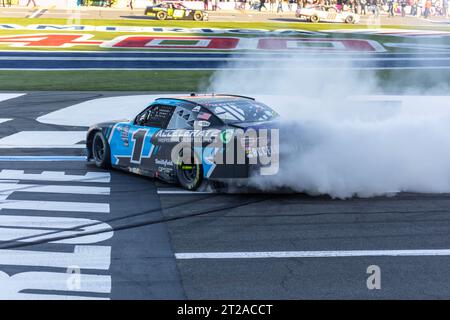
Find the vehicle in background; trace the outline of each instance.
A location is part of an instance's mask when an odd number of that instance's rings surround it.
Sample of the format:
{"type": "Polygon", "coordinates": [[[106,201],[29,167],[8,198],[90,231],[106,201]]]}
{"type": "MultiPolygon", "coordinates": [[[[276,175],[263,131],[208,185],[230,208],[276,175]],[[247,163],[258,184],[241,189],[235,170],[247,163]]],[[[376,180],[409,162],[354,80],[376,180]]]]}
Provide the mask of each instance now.
{"type": "Polygon", "coordinates": [[[190,9],[186,7],[180,2],[172,2],[166,1],[157,5],[151,6],[147,6],[145,10],[145,15],[155,17],[159,20],[173,19],[182,20],[208,21],[208,14],[206,11],[190,9]]]}
{"type": "Polygon", "coordinates": [[[360,22],[360,16],[355,13],[347,11],[338,12],[336,8],[332,6],[317,5],[317,6],[308,7],[302,8],[297,9],[295,14],[297,18],[305,18],[313,23],[317,23],[321,21],[325,22],[356,23],[360,22]]]}

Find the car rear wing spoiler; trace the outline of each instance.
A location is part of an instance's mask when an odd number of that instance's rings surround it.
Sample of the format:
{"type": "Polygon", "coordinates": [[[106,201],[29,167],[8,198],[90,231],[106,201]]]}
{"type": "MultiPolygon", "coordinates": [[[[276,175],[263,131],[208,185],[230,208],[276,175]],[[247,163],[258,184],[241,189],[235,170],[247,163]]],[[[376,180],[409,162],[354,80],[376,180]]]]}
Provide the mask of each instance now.
{"type": "Polygon", "coordinates": [[[255,100],[255,98],[241,95],[229,94],[214,94],[217,96],[226,96],[235,97],[242,98],[246,99],[255,100]]]}

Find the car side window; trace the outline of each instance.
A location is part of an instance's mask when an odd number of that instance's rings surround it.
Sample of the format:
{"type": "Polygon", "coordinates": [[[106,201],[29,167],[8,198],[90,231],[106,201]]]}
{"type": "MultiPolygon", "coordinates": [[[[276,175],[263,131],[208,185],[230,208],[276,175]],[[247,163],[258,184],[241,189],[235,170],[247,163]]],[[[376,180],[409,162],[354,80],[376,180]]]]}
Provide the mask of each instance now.
{"type": "Polygon", "coordinates": [[[194,125],[195,118],[193,113],[190,109],[178,106],[175,110],[169,123],[167,127],[169,129],[192,129],[194,125]]]}
{"type": "Polygon", "coordinates": [[[177,107],[166,129],[193,129],[196,121],[204,127],[213,127],[223,125],[221,121],[209,111],[202,107],[198,106],[193,108],[177,107]]]}
{"type": "Polygon", "coordinates": [[[153,127],[165,129],[167,126],[171,118],[175,108],[173,106],[161,105],[155,105],[150,107],[146,110],[137,116],[136,121],[136,125],[153,127]]]}
{"type": "Polygon", "coordinates": [[[142,112],[137,116],[136,115],[135,124],[141,126],[143,126],[144,125],[149,112],[149,109],[146,109],[146,110],[142,112]]]}

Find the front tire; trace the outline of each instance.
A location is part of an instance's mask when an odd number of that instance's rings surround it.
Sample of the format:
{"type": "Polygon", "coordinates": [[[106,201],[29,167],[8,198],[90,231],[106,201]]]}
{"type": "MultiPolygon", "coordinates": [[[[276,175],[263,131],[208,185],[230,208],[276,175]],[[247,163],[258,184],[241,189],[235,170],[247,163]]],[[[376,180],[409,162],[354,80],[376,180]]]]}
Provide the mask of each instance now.
{"type": "Polygon", "coordinates": [[[193,19],[196,21],[203,21],[203,14],[200,12],[195,12],[193,16],[193,19]]]}
{"type": "Polygon", "coordinates": [[[355,22],[355,21],[353,16],[350,15],[346,17],[345,22],[349,24],[351,24],[355,22]]]}
{"type": "Polygon", "coordinates": [[[99,131],[95,133],[92,143],[91,151],[92,157],[97,167],[107,169],[111,167],[110,148],[108,141],[105,138],[102,132],[99,131]]]}
{"type": "Polygon", "coordinates": [[[184,163],[182,159],[183,154],[181,149],[179,159],[176,165],[176,172],[179,184],[185,189],[190,191],[194,191],[198,189],[201,185],[203,181],[203,167],[194,151],[191,151],[191,159],[190,163],[184,163]]]}

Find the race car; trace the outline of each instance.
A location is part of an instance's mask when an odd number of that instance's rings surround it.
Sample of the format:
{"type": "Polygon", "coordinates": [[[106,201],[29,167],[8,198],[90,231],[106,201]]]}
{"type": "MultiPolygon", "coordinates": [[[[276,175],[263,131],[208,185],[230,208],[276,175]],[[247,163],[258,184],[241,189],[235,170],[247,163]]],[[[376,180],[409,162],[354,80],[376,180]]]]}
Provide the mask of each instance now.
{"type": "Polygon", "coordinates": [[[271,132],[276,126],[278,114],[268,106],[249,97],[222,94],[204,95],[192,94],[186,97],[162,98],[157,99],[130,120],[106,122],[91,126],[87,132],[86,141],[87,159],[94,162],[100,168],[116,168],[142,175],[157,178],[170,183],[177,183],[187,190],[196,190],[204,183],[213,182],[222,185],[232,180],[244,180],[260,172],[263,168],[267,169],[273,164],[266,160],[272,158],[272,146],[271,132]]]}
{"type": "Polygon", "coordinates": [[[206,11],[198,10],[193,10],[186,7],[180,2],[169,2],[167,1],[160,4],[153,6],[147,6],[145,10],[145,15],[155,17],[159,20],[174,19],[191,20],[200,21],[204,21],[208,20],[208,14],[206,11]]]}
{"type": "Polygon", "coordinates": [[[296,11],[296,18],[305,18],[314,23],[318,23],[320,21],[329,22],[333,22],[358,23],[360,20],[360,16],[356,13],[344,11],[338,12],[336,8],[332,6],[317,5],[312,7],[298,8],[296,11]]]}

